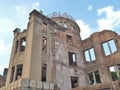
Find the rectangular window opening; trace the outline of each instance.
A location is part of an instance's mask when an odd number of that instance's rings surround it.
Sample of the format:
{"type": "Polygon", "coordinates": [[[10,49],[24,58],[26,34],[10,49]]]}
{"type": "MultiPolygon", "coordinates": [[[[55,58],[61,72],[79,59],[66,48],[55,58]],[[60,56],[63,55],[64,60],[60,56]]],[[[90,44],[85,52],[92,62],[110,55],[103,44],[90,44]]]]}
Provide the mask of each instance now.
{"type": "Polygon", "coordinates": [[[77,65],[76,60],[76,54],[72,52],[70,52],[68,53],[69,57],[69,64],[72,65],[77,65]]]}
{"type": "Polygon", "coordinates": [[[84,51],[85,58],[86,62],[89,62],[97,60],[96,59],[95,55],[94,48],[90,48],[90,49],[84,51]]]}
{"type": "Polygon", "coordinates": [[[83,53],[85,53],[85,56],[86,62],[90,62],[91,60],[90,61],[89,51],[87,50],[83,53]]]}
{"type": "Polygon", "coordinates": [[[43,31],[45,31],[46,33],[47,29],[47,23],[44,22],[43,25],[43,31]]]}
{"type": "Polygon", "coordinates": [[[71,87],[74,88],[78,87],[78,77],[71,77],[71,87]]]}
{"type": "Polygon", "coordinates": [[[99,77],[99,72],[97,71],[92,72],[88,73],[89,81],[90,86],[91,85],[99,83],[101,83],[100,76],[99,77]]]}
{"type": "Polygon", "coordinates": [[[22,76],[22,74],[23,64],[19,64],[21,65],[17,65],[16,73],[16,77],[15,80],[17,80],[21,78],[22,76]]]}
{"type": "Polygon", "coordinates": [[[106,56],[110,55],[110,51],[107,43],[103,43],[103,48],[106,56]]]}
{"type": "Polygon", "coordinates": [[[72,40],[72,36],[68,35],[66,35],[67,41],[68,44],[72,45],[73,41],[72,40]]]}
{"type": "Polygon", "coordinates": [[[112,38],[112,40],[110,40],[106,42],[102,43],[103,51],[104,49],[105,56],[107,56],[111,54],[112,54],[117,51],[116,44],[115,46],[115,42],[112,38]]]}
{"type": "Polygon", "coordinates": [[[65,21],[64,24],[64,28],[67,28],[67,25],[65,21]]]}
{"type": "Polygon", "coordinates": [[[21,52],[25,50],[26,42],[26,37],[24,37],[20,39],[21,43],[20,41],[20,50],[21,52]]]}
{"type": "Polygon", "coordinates": [[[91,60],[94,61],[96,59],[94,49],[92,48],[91,47],[90,52],[91,60]]]}
{"type": "Polygon", "coordinates": [[[118,80],[118,77],[120,77],[120,64],[113,66],[109,67],[109,68],[111,75],[111,76],[113,80],[114,81],[118,80]]]}
{"type": "Polygon", "coordinates": [[[42,82],[46,82],[46,77],[47,65],[42,63],[42,69],[41,76],[41,80],[42,82]]]}
{"type": "Polygon", "coordinates": [[[100,76],[98,71],[95,71],[94,74],[95,74],[96,82],[97,83],[101,83],[100,76]]]}
{"type": "Polygon", "coordinates": [[[91,71],[89,74],[88,72],[89,80],[89,84],[91,85],[95,84],[94,83],[93,73],[91,71]]]}
{"type": "Polygon", "coordinates": [[[75,26],[71,25],[71,30],[74,31],[74,27],[75,26]]]}
{"type": "Polygon", "coordinates": [[[117,51],[117,50],[114,40],[110,40],[109,42],[112,54],[113,53],[117,51]]]}
{"type": "Polygon", "coordinates": [[[46,49],[47,45],[47,39],[48,38],[44,37],[42,38],[43,42],[42,50],[46,49]]]}

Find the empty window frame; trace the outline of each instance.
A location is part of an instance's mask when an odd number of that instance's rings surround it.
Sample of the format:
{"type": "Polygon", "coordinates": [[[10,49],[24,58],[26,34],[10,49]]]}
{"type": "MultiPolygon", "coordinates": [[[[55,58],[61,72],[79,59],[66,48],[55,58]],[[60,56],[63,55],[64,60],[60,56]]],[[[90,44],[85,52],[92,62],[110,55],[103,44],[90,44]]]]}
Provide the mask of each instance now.
{"type": "Polygon", "coordinates": [[[63,25],[64,25],[64,28],[67,28],[67,25],[65,21],[63,25]]]}
{"type": "Polygon", "coordinates": [[[69,64],[72,65],[77,65],[76,60],[76,54],[72,52],[68,52],[69,60],[69,64]]]}
{"type": "Polygon", "coordinates": [[[70,44],[72,44],[72,36],[68,35],[66,35],[66,40],[67,38],[66,42],[70,44]]]}
{"type": "Polygon", "coordinates": [[[18,52],[19,44],[19,40],[17,40],[15,45],[15,49],[14,53],[16,54],[18,52]]]}
{"type": "Polygon", "coordinates": [[[74,31],[74,27],[75,26],[71,25],[71,30],[74,31]]]}
{"type": "Polygon", "coordinates": [[[47,31],[47,23],[44,22],[43,25],[43,31],[47,31]]]}
{"type": "Polygon", "coordinates": [[[18,66],[17,64],[16,72],[16,76],[15,80],[17,80],[21,78],[22,76],[23,64],[19,64],[18,66]]]}
{"type": "Polygon", "coordinates": [[[15,69],[15,67],[12,67],[11,72],[10,83],[14,82],[13,81],[15,69]]]}
{"type": "Polygon", "coordinates": [[[42,49],[43,50],[46,48],[47,44],[47,38],[45,37],[42,38],[43,42],[42,49]]]}
{"type": "Polygon", "coordinates": [[[71,77],[71,87],[74,88],[78,87],[78,77],[71,77]]]}
{"type": "Polygon", "coordinates": [[[109,67],[109,68],[111,75],[111,76],[113,80],[114,81],[118,80],[118,77],[120,77],[120,64],[113,66],[109,67]]]}
{"type": "Polygon", "coordinates": [[[21,52],[25,50],[26,42],[26,37],[24,37],[20,39],[20,50],[21,52]]]}
{"type": "Polygon", "coordinates": [[[84,52],[86,62],[90,62],[96,60],[94,49],[95,48],[91,48],[85,51],[84,52]]]}
{"type": "Polygon", "coordinates": [[[99,77],[99,72],[97,71],[92,72],[88,73],[89,81],[90,86],[91,85],[99,83],[101,83],[100,76],[99,77]]]}
{"type": "Polygon", "coordinates": [[[114,39],[110,40],[106,42],[105,41],[102,45],[104,50],[105,55],[107,56],[117,51],[117,50],[114,40],[112,40],[114,39]]]}
{"type": "Polygon", "coordinates": [[[41,76],[41,80],[42,82],[46,82],[46,77],[47,65],[42,63],[42,69],[41,76]]]}

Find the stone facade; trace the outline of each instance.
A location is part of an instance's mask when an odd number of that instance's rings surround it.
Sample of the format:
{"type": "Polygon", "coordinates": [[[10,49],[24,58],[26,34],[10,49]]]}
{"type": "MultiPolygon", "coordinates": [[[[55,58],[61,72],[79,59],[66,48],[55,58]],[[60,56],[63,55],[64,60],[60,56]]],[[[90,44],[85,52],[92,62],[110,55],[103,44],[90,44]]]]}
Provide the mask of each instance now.
{"type": "Polygon", "coordinates": [[[71,19],[66,17],[60,16],[49,18],[45,16],[40,12],[33,10],[30,14],[29,20],[27,28],[21,32],[19,28],[14,29],[14,37],[12,49],[9,66],[6,83],[4,87],[0,88],[0,90],[73,90],[120,90],[119,72],[120,58],[120,36],[116,33],[112,31],[108,30],[106,30],[99,32],[94,33],[88,38],[84,40],[81,39],[80,33],[80,29],[79,27],[74,20],[71,19]],[[117,75],[116,76],[112,78],[113,74],[117,75]],[[115,70],[114,69],[115,67],[119,68],[115,70]]]}

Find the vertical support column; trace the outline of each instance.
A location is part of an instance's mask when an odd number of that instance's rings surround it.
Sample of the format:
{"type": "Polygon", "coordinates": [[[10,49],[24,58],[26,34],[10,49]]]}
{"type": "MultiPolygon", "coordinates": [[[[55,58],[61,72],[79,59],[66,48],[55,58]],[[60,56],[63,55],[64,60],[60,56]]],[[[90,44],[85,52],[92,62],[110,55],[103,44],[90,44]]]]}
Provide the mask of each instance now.
{"type": "Polygon", "coordinates": [[[96,84],[96,79],[94,71],[92,74],[93,74],[94,84],[96,84]]]}
{"type": "Polygon", "coordinates": [[[15,69],[13,77],[13,81],[17,80],[16,79],[17,70],[17,66],[15,66],[15,69]]]}
{"type": "Polygon", "coordinates": [[[30,19],[28,27],[27,38],[26,42],[27,40],[25,51],[25,57],[26,55],[23,67],[23,73],[22,77],[23,79],[34,80],[41,80],[41,71],[42,55],[42,32],[43,24],[42,26],[43,21],[41,17],[42,17],[42,13],[41,15],[38,11],[35,10],[31,12],[30,15],[30,19]]]}
{"type": "Polygon", "coordinates": [[[12,50],[10,58],[9,67],[7,75],[6,84],[7,85],[10,83],[11,75],[12,72],[11,71],[12,66],[13,68],[12,64],[14,59],[13,57],[15,56],[15,48],[18,35],[19,37],[20,30],[21,29],[17,28],[13,31],[14,33],[14,38],[12,46],[12,50]]]}
{"type": "Polygon", "coordinates": [[[119,76],[119,69],[117,64],[114,68],[118,78],[119,78],[120,74],[119,76]]]}
{"type": "Polygon", "coordinates": [[[21,39],[19,39],[17,51],[17,53],[21,51],[20,50],[21,39]]]}
{"type": "Polygon", "coordinates": [[[53,30],[52,28],[49,23],[48,26],[49,30],[47,30],[47,39],[48,37],[47,44],[47,59],[46,57],[47,61],[46,59],[47,63],[47,82],[52,82],[53,84],[54,80],[54,73],[53,69],[54,71],[53,66],[53,55],[52,48],[53,50],[52,45],[53,44],[52,31],[53,30]]]}

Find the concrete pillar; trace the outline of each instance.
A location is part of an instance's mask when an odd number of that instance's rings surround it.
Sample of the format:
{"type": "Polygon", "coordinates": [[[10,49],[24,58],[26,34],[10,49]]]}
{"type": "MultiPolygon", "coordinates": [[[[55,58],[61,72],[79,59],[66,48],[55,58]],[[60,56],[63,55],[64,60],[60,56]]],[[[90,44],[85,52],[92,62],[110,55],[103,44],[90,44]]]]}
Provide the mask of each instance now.
{"type": "Polygon", "coordinates": [[[93,71],[92,75],[93,73],[94,84],[98,83],[96,81],[95,73],[93,71]]]}
{"type": "Polygon", "coordinates": [[[7,86],[10,82],[11,74],[11,70],[13,66],[12,65],[13,59],[14,61],[13,57],[15,56],[14,51],[15,51],[15,47],[17,39],[16,40],[17,33],[15,33],[13,42],[11,55],[10,58],[9,66],[8,69],[9,67],[7,75],[6,84],[7,86]]]}
{"type": "Polygon", "coordinates": [[[28,28],[27,38],[26,42],[27,40],[25,51],[25,57],[26,55],[23,67],[23,73],[22,78],[30,80],[41,80],[41,71],[42,55],[42,32],[41,34],[42,30],[42,19],[36,15],[38,13],[36,12],[32,12],[31,14],[29,23],[28,28]]]}
{"type": "Polygon", "coordinates": [[[13,81],[17,80],[16,79],[17,70],[17,66],[15,66],[15,69],[13,77],[13,81]]]}

